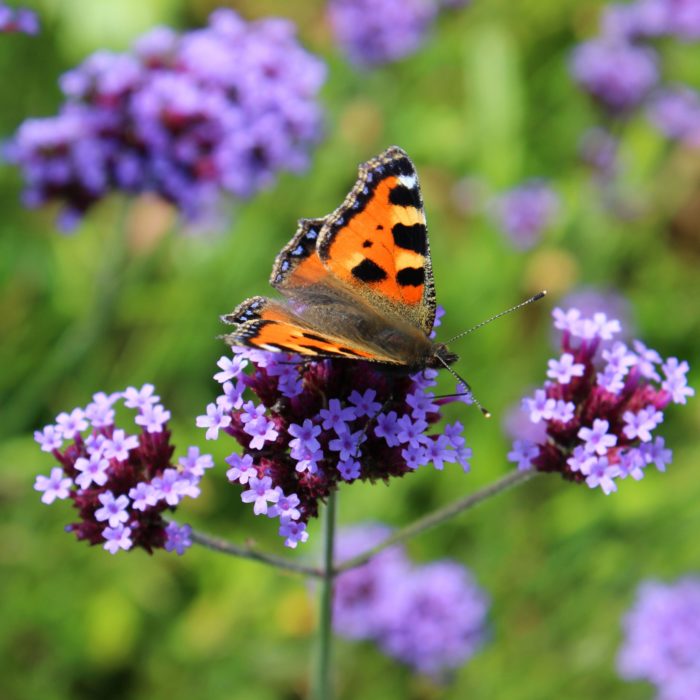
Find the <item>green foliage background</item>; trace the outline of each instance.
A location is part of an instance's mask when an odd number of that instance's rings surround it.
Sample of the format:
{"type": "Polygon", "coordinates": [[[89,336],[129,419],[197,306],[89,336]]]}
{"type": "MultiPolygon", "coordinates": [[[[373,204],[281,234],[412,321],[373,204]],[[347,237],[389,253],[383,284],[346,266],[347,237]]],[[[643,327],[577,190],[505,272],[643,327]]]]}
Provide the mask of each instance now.
{"type": "MultiPolygon", "coordinates": [[[[328,61],[326,137],[304,176],[283,176],[273,189],[236,208],[231,225],[218,235],[182,235],[153,202],[129,207],[114,198],[99,206],[72,237],[55,233],[52,212],[25,212],[19,204],[19,174],[7,166],[0,171],[0,320],[0,696],[8,700],[153,700],[302,698],[307,694],[316,613],[305,581],[264,567],[194,548],[185,557],[137,552],[113,557],[62,532],[73,513],[66,503],[45,508],[32,488],[36,473],[48,473],[52,462],[31,440],[31,433],[65,409],[87,404],[93,392],[153,381],[173,415],[172,430],[180,450],[192,443],[213,450],[219,465],[233,444],[206,444],[193,419],[215,395],[214,368],[222,349],[218,317],[250,294],[266,293],[272,258],[293,232],[297,218],[322,215],[336,207],[355,178],[356,164],[396,142],[414,158],[423,182],[439,300],[446,309],[445,338],[545,287],[551,298],[463,340],[459,366],[496,417],[485,423],[477,411],[454,405],[449,416],[466,422],[474,456],[472,473],[421,471],[388,487],[355,485],[340,491],[341,523],[379,520],[399,526],[506,473],[508,444],[500,423],[507,409],[542,379],[551,353],[549,311],[565,293],[583,284],[620,291],[630,300],[638,335],[659,352],[691,361],[691,384],[697,385],[700,274],[700,156],[666,144],[642,117],[631,122],[621,132],[624,167],[616,196],[633,215],[616,217],[575,157],[579,135],[598,120],[594,109],[567,77],[567,55],[574,43],[595,32],[599,5],[581,0],[544,0],[528,3],[485,0],[441,18],[430,40],[414,57],[372,72],[356,72],[336,53],[318,1],[252,0],[226,3],[250,18],[276,14],[297,20],[304,43],[328,61]],[[551,177],[564,202],[557,225],[533,251],[515,252],[484,216],[461,214],[453,195],[456,183],[468,176],[494,192],[532,176],[551,177]]],[[[338,641],[335,652],[337,686],[340,698],[448,698],[538,700],[545,698],[652,698],[651,687],[619,681],[613,666],[621,635],[619,621],[641,578],[671,579],[699,569],[698,401],[669,410],[663,431],[676,456],[670,472],[623,484],[611,497],[550,478],[539,478],[410,543],[411,555],[420,562],[449,556],[469,566],[492,597],[491,642],[444,687],[416,677],[368,645],[338,641]]],[[[0,74],[4,76],[0,132],[8,136],[26,117],[53,114],[60,103],[57,76],[97,48],[121,49],[157,22],[183,28],[202,24],[214,4],[209,0],[47,0],[24,3],[41,11],[45,31],[37,38],[14,36],[0,38],[0,74]]],[[[203,497],[182,507],[178,518],[239,542],[251,539],[270,551],[283,549],[271,523],[253,517],[219,468],[205,480],[203,497]]],[[[665,72],[674,79],[700,86],[699,47],[665,45],[665,72]]],[[[320,534],[316,523],[308,545],[292,557],[316,557],[320,534]]]]}

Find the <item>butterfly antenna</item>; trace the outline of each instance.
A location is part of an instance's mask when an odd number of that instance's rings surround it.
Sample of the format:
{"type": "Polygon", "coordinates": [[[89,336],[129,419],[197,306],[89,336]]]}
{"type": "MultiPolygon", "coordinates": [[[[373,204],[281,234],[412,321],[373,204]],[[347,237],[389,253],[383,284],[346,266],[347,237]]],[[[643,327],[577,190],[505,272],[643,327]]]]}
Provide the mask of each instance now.
{"type": "Polygon", "coordinates": [[[447,363],[443,358],[436,354],[437,358],[443,365],[457,380],[460,383],[465,387],[472,400],[486,418],[490,418],[492,414],[484,407],[476,397],[469,383],[447,364],[447,363]]]}
{"type": "Polygon", "coordinates": [[[446,341],[445,344],[449,345],[454,341],[488,324],[497,319],[520,309],[542,298],[547,294],[546,290],[543,290],[530,298],[481,322],[469,329],[460,333],[446,341]]]}

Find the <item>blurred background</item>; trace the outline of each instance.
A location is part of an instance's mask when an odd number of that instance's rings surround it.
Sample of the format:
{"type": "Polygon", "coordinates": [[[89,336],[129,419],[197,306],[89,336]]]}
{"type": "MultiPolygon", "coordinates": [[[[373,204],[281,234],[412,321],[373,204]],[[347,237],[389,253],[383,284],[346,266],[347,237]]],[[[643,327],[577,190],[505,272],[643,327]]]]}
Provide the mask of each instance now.
{"type": "MultiPolygon", "coordinates": [[[[67,502],[44,507],[32,483],[54,465],[31,435],[62,411],[87,404],[93,393],[153,382],[170,412],[176,454],[191,444],[213,452],[219,466],[204,479],[202,496],[181,506],[178,519],[234,540],[312,561],[321,545],[319,523],[312,523],[310,542],[286,553],[271,521],[254,518],[221,468],[233,441],[207,443],[194,421],[219,390],[212,377],[222,352],[220,316],[250,295],[270,293],[267,281],[274,257],[294,231],[297,218],[321,216],[336,208],[355,179],[357,165],[394,143],[406,149],[419,170],[428,219],[438,299],[447,312],[438,337],[446,338],[546,287],[548,299],[460,341],[458,368],[495,416],[490,422],[460,403],[448,408],[450,419],[464,422],[474,455],[469,475],[452,464],[442,473],[426,469],[387,486],[355,484],[340,491],[340,524],[371,520],[399,526],[510,471],[507,413],[544,378],[547,359],[555,356],[549,313],[573,294],[593,295],[592,306],[620,314],[630,336],[691,364],[690,384],[697,386],[700,274],[700,131],[670,129],[646,84],[620,108],[583,68],[571,68],[574,48],[601,33],[602,3],[569,0],[452,2],[435,11],[406,55],[363,61],[332,28],[326,2],[171,0],[48,0],[25,3],[40,16],[41,33],[0,36],[0,70],[4,78],[0,134],[9,140],[26,118],[56,115],[63,102],[58,77],[99,49],[127,51],[136,38],[159,24],[183,31],[202,26],[216,6],[232,8],[248,21],[273,15],[294,21],[302,45],[326,64],[326,79],[316,99],[325,116],[304,172],[281,172],[251,197],[225,197],[225,216],[204,227],[181,222],[174,208],[152,197],[103,196],[70,234],[58,232],[56,204],[30,211],[22,206],[22,171],[8,162],[0,168],[0,319],[0,620],[0,696],[9,700],[162,699],[306,698],[316,619],[307,583],[295,576],[193,547],[183,558],[165,552],[110,555],[62,531],[74,516],[67,502]],[[522,185],[547,192],[535,211],[508,216],[506,193],[522,185]]],[[[670,580],[699,569],[698,401],[668,409],[662,432],[675,455],[668,472],[625,483],[611,496],[550,477],[536,480],[410,542],[408,551],[418,563],[449,557],[468,567],[492,599],[489,642],[445,684],[419,677],[367,644],[338,640],[335,655],[338,694],[345,698],[555,698],[652,698],[652,686],[623,682],[614,671],[622,616],[642,578],[670,580]]],[[[700,49],[692,36],[654,38],[659,82],[700,88],[700,49]]]]}

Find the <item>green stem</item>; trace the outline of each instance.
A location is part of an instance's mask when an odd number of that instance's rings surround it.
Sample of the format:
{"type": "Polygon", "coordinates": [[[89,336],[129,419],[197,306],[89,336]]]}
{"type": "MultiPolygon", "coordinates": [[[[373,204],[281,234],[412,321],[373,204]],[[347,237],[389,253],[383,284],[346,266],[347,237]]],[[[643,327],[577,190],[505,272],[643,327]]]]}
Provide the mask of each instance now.
{"type": "Polygon", "coordinates": [[[318,662],[315,693],[316,700],[332,700],[331,677],[332,619],[333,586],[334,580],[334,544],[336,493],[332,491],[328,498],[325,515],[324,532],[324,543],[323,576],[321,583],[318,644],[318,662]]]}
{"type": "Polygon", "coordinates": [[[514,471],[510,472],[499,480],[465,497],[436,510],[429,514],[398,530],[392,535],[376,546],[357,556],[345,561],[333,570],[336,575],[350,569],[360,566],[368,561],[379,552],[393,545],[411,538],[428,530],[463,512],[472,508],[481,502],[499,493],[531,479],[540,472],[532,471],[514,471]]]}
{"type": "Polygon", "coordinates": [[[223,539],[193,530],[191,534],[191,539],[198,544],[212,550],[241,558],[248,559],[272,566],[276,568],[311,577],[324,578],[324,573],[320,568],[303,565],[282,557],[258,551],[249,546],[240,546],[223,539]]]}

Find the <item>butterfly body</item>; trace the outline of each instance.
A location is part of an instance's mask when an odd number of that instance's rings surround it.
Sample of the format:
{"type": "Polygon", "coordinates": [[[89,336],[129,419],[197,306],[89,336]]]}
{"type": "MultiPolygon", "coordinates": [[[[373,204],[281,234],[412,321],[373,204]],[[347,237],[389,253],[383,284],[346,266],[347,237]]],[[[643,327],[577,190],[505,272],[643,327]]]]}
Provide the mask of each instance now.
{"type": "Polygon", "coordinates": [[[426,224],[417,175],[409,158],[400,148],[392,147],[360,167],[359,178],[341,206],[328,216],[320,219],[302,219],[294,236],[276,258],[269,283],[282,294],[281,300],[253,296],[221,319],[237,328],[224,338],[231,345],[243,345],[319,358],[326,357],[373,361],[407,372],[452,364],[457,358],[444,344],[434,342],[430,337],[435,317],[435,295],[426,224]]]}

